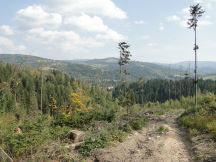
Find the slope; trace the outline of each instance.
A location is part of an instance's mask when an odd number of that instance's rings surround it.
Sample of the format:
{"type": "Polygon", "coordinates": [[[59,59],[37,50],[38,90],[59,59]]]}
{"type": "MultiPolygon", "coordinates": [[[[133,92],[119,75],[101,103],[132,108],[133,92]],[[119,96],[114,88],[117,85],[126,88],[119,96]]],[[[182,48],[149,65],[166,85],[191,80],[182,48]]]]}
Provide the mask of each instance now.
{"type": "MultiPolygon", "coordinates": [[[[43,70],[48,70],[55,69],[71,75],[76,78],[81,80],[95,84],[98,84],[102,86],[112,85],[116,85],[119,79],[119,72],[118,59],[114,58],[97,59],[91,60],[87,60],[63,61],[47,59],[34,56],[24,55],[14,54],[16,55],[0,54],[0,60],[10,63],[14,63],[20,66],[29,66],[37,68],[43,68],[43,70]]],[[[133,61],[126,67],[130,73],[128,77],[128,81],[134,81],[142,77],[147,80],[154,78],[160,78],[162,79],[169,78],[173,79],[177,73],[176,70],[172,70],[168,67],[155,64],[142,62],[133,61]]]]}

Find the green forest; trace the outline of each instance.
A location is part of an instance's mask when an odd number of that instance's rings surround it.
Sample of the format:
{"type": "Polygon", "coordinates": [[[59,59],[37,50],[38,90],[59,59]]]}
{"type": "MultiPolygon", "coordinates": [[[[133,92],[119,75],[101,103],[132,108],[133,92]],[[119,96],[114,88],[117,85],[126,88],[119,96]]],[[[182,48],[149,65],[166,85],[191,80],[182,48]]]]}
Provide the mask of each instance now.
{"type": "Polygon", "coordinates": [[[75,81],[75,79],[67,75],[55,70],[48,72],[44,73],[38,70],[31,68],[19,68],[18,66],[5,63],[0,64],[1,75],[0,79],[1,85],[1,113],[9,112],[13,112],[18,110],[22,111],[26,113],[38,113],[47,114],[51,111],[49,107],[52,102],[55,102],[58,107],[72,107],[71,94],[76,92],[79,98],[86,97],[85,102],[89,105],[96,104],[100,104],[106,107],[104,101],[111,101],[112,99],[111,94],[105,90],[98,87],[92,86],[89,84],[83,83],[79,81],[75,81]]]}
{"type": "MultiPolygon", "coordinates": [[[[179,99],[183,96],[186,97],[190,97],[194,96],[195,93],[194,88],[194,80],[191,78],[184,78],[186,79],[178,80],[170,80],[154,79],[146,81],[144,79],[140,79],[136,82],[128,84],[125,83],[116,87],[113,92],[113,94],[114,98],[118,98],[118,97],[124,89],[125,89],[130,92],[131,92],[131,100],[133,100],[134,104],[144,104],[148,102],[158,102],[162,103],[168,100],[174,100],[179,99]]],[[[216,81],[212,80],[207,80],[199,79],[198,82],[198,91],[200,94],[204,94],[208,92],[210,92],[214,94],[216,93],[216,81]]]]}

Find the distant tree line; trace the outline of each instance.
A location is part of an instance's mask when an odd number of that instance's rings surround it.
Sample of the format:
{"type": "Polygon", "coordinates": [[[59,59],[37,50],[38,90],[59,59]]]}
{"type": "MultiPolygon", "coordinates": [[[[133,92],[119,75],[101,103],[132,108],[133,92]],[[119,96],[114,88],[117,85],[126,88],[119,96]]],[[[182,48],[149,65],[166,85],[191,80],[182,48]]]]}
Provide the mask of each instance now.
{"type": "MultiPolygon", "coordinates": [[[[154,79],[146,81],[145,81],[141,79],[136,82],[132,83],[128,85],[123,84],[116,87],[113,92],[113,97],[116,98],[120,98],[121,96],[121,91],[126,88],[129,93],[130,91],[131,101],[133,101],[135,105],[136,104],[143,104],[149,102],[164,102],[170,99],[178,99],[183,96],[185,97],[190,96],[194,96],[195,91],[194,90],[194,80],[192,79],[174,80],[170,80],[154,79]]],[[[210,80],[205,80],[202,79],[198,80],[198,92],[203,93],[211,92],[215,94],[216,94],[216,81],[210,80]]]]}

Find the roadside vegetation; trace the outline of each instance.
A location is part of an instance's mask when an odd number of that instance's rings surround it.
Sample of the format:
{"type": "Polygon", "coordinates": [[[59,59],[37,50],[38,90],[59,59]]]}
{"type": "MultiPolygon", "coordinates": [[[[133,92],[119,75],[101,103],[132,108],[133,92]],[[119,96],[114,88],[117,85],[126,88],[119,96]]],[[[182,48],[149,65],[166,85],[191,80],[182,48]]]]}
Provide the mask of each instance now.
{"type": "Polygon", "coordinates": [[[216,140],[216,96],[213,94],[210,93],[199,97],[198,99],[199,107],[197,108],[193,108],[188,110],[182,115],[181,120],[180,118],[182,124],[188,128],[189,128],[189,131],[192,136],[196,136],[200,134],[209,134],[212,139],[216,140]]]}

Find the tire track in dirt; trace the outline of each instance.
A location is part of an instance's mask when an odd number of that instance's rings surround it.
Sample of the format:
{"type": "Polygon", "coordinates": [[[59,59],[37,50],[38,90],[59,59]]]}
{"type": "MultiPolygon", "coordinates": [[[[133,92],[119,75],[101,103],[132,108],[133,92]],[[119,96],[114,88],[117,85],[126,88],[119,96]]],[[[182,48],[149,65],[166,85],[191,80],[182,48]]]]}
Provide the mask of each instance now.
{"type": "Polygon", "coordinates": [[[170,115],[165,115],[152,119],[144,130],[136,132],[129,136],[127,138],[123,143],[117,143],[115,147],[110,147],[103,149],[95,150],[92,154],[93,158],[88,161],[101,162],[189,162],[193,161],[190,150],[191,148],[189,143],[184,132],[178,127],[177,120],[178,115],[172,114],[168,114],[170,115]],[[159,131],[159,126],[168,130],[169,131],[165,132],[159,131]]]}

